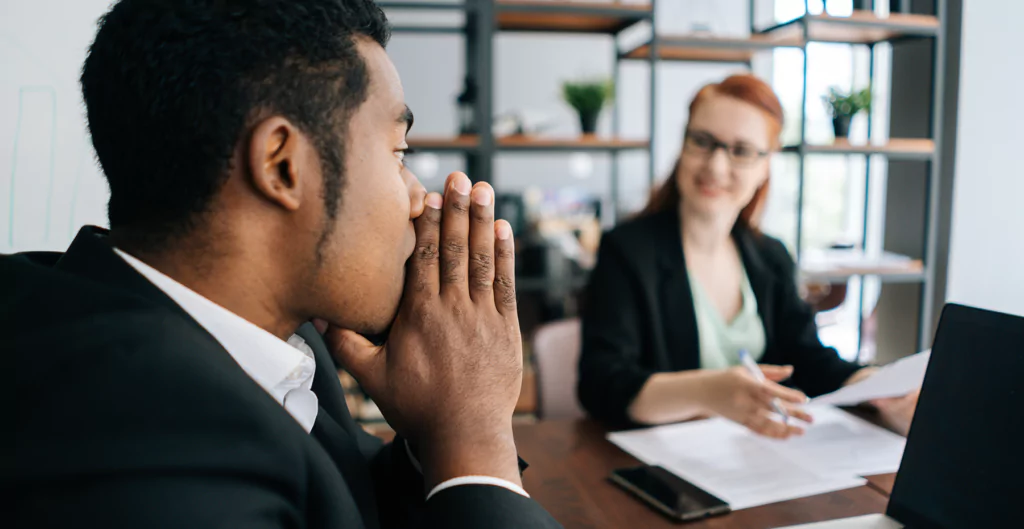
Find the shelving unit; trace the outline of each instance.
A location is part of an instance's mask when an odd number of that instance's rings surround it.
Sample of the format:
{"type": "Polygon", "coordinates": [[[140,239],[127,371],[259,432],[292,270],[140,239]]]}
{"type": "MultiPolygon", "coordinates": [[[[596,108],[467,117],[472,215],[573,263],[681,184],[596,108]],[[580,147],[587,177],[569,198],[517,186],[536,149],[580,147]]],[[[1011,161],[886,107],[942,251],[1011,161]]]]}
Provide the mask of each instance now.
{"type": "MultiPolygon", "coordinates": [[[[847,140],[837,140],[835,144],[825,145],[816,145],[810,144],[803,146],[804,154],[831,155],[884,155],[891,160],[909,160],[928,161],[936,154],[934,141],[930,139],[892,139],[881,143],[852,144],[847,140]]],[[[788,146],[782,150],[786,153],[800,153],[800,146],[788,146]]]]}
{"type": "Polygon", "coordinates": [[[502,31],[539,31],[539,32],[616,34],[639,21],[649,19],[651,15],[650,5],[608,3],[572,1],[500,0],[496,2],[497,20],[497,28],[502,31]]]}
{"type": "MultiPolygon", "coordinates": [[[[663,61],[733,63],[749,64],[756,53],[783,47],[799,47],[803,44],[797,39],[775,39],[755,34],[745,38],[706,37],[690,36],[659,36],[660,45],[657,59],[663,61]]],[[[652,45],[647,41],[620,54],[620,58],[650,60],[652,45]]]]}
{"type": "MultiPolygon", "coordinates": [[[[648,139],[626,139],[619,136],[617,107],[612,107],[613,131],[610,137],[586,135],[572,138],[524,135],[496,137],[492,134],[493,110],[493,73],[491,64],[493,39],[500,32],[517,32],[607,35],[612,38],[631,26],[644,21],[655,23],[655,9],[652,4],[578,0],[468,0],[464,3],[410,2],[379,2],[385,10],[407,9],[459,11],[465,13],[466,25],[458,27],[397,26],[393,31],[415,33],[456,31],[465,34],[467,73],[475,79],[478,87],[478,97],[474,114],[480,133],[447,138],[411,136],[408,143],[416,150],[466,154],[470,178],[480,181],[493,181],[493,158],[500,153],[553,152],[603,152],[612,155],[611,206],[612,215],[618,211],[618,153],[625,151],[647,151],[650,159],[648,180],[654,182],[652,144],[649,140],[655,129],[653,113],[656,68],[651,67],[651,121],[648,139]]],[[[617,81],[619,56],[609,58],[615,62],[615,81],[617,81]]]]}
{"type": "MultiPolygon", "coordinates": [[[[410,138],[410,144],[416,149],[465,153],[470,175],[477,180],[492,181],[493,158],[497,153],[598,151],[611,153],[611,211],[618,212],[618,153],[628,150],[645,150],[649,153],[648,180],[654,185],[653,139],[656,128],[656,64],[661,61],[750,65],[755,55],[781,48],[795,48],[804,51],[801,109],[807,109],[807,44],[813,42],[842,43],[868,47],[870,52],[869,79],[874,83],[874,46],[879,43],[928,38],[934,50],[931,134],[925,138],[889,138],[883,141],[869,136],[864,145],[840,141],[826,146],[806,142],[806,122],[802,122],[798,144],[783,148],[783,155],[798,156],[797,226],[796,251],[798,261],[803,252],[803,223],[806,158],[813,156],[872,156],[928,164],[927,195],[923,197],[926,220],[924,257],[901,269],[859,269],[801,275],[809,281],[840,282],[854,276],[876,277],[887,283],[921,283],[919,345],[927,344],[931,338],[932,308],[935,288],[932,264],[936,260],[938,184],[941,123],[941,82],[944,64],[942,24],[947,1],[936,0],[936,17],[909,13],[909,1],[900,2],[901,12],[882,16],[874,14],[875,0],[863,3],[871,5],[871,10],[853,12],[851,16],[807,15],[763,29],[752,25],[749,37],[710,37],[687,35],[660,35],[654,30],[649,38],[633,48],[615,51],[614,79],[618,85],[619,61],[644,61],[650,66],[650,126],[647,140],[619,139],[618,108],[613,109],[611,138],[553,138],[517,136],[497,138],[491,133],[493,103],[492,38],[501,31],[603,34],[614,37],[626,29],[645,21],[657,29],[657,0],[647,4],[552,0],[468,0],[462,4],[380,2],[385,9],[435,9],[464,11],[466,24],[457,28],[395,28],[396,32],[457,31],[466,34],[467,71],[476,76],[479,92],[475,110],[480,135],[449,138],[410,138]]],[[[749,2],[750,21],[754,21],[755,0],[749,2]]],[[[865,197],[869,197],[870,178],[865,178],[865,197]]],[[[866,198],[863,233],[867,233],[867,202],[866,198]]],[[[861,281],[861,303],[864,294],[861,281]]]]}
{"type": "Polygon", "coordinates": [[[825,14],[817,15],[806,15],[758,32],[774,41],[781,42],[825,42],[855,44],[868,44],[914,37],[934,37],[938,35],[940,28],[938,17],[901,13],[892,13],[885,17],[880,17],[872,11],[854,11],[849,17],[836,17],[825,14]]]}
{"type": "Polygon", "coordinates": [[[479,146],[479,137],[476,135],[461,135],[450,137],[417,137],[415,136],[408,138],[407,142],[412,149],[420,151],[451,152],[468,152],[476,150],[479,146]]]}
{"type": "MultiPolygon", "coordinates": [[[[941,84],[934,81],[941,77],[944,59],[940,18],[945,12],[945,0],[936,0],[936,17],[907,13],[909,2],[902,2],[903,12],[881,16],[875,15],[872,2],[872,11],[854,11],[848,18],[825,15],[808,15],[758,31],[752,31],[755,36],[788,45],[799,42],[804,56],[801,105],[802,113],[808,108],[807,75],[808,63],[806,47],[809,42],[842,43],[867,46],[869,51],[869,86],[873,86],[875,78],[875,45],[881,42],[891,42],[912,39],[931,39],[934,51],[931,138],[890,138],[880,143],[872,138],[869,114],[868,141],[863,145],[854,145],[842,140],[832,145],[811,145],[806,140],[806,119],[800,126],[800,144],[783,150],[799,155],[796,252],[798,260],[802,253],[804,197],[806,174],[806,157],[817,155],[879,155],[891,160],[918,161],[929,165],[927,193],[923,199],[926,219],[924,259],[914,262],[915,270],[855,270],[821,280],[844,281],[845,277],[854,275],[878,277],[884,282],[921,282],[919,312],[918,351],[928,345],[932,335],[932,311],[935,288],[935,271],[931,265],[935,260],[938,223],[936,205],[939,189],[939,161],[937,156],[942,119],[941,98],[941,84]]],[[[870,190],[870,164],[866,164],[864,216],[861,243],[864,250],[867,240],[868,199],[870,190]]],[[[858,295],[858,307],[863,307],[865,284],[861,280],[858,295]]]]}

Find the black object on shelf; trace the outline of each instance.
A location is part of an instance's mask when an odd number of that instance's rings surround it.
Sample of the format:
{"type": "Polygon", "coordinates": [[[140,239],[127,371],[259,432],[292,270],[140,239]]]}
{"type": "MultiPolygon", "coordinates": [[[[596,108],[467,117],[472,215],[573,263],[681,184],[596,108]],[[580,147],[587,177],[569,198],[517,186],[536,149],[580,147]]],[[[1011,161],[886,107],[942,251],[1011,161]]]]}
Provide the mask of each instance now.
{"type": "Polygon", "coordinates": [[[516,194],[496,194],[495,199],[495,217],[499,219],[503,219],[509,222],[514,234],[521,235],[526,234],[527,224],[525,205],[522,195],[516,194]]]}
{"type": "Polygon", "coordinates": [[[460,134],[478,134],[478,126],[475,117],[475,107],[477,99],[477,87],[475,82],[471,76],[465,76],[463,92],[458,96],[457,100],[460,130],[460,134]]]}
{"type": "Polygon", "coordinates": [[[834,116],[832,121],[833,125],[834,133],[836,139],[843,139],[848,138],[852,116],[845,115],[834,116]]]}
{"type": "Polygon", "coordinates": [[[596,133],[597,123],[600,113],[599,109],[598,111],[587,111],[579,113],[582,134],[592,134],[596,133]]]}

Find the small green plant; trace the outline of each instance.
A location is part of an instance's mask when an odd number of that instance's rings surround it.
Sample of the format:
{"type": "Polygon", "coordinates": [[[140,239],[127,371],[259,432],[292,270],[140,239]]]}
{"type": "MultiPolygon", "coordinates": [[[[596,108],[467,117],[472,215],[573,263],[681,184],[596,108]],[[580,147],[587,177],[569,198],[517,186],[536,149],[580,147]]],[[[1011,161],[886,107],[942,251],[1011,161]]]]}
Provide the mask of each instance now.
{"type": "Polygon", "coordinates": [[[600,81],[564,82],[562,88],[562,94],[565,101],[582,115],[597,114],[614,95],[614,86],[610,80],[600,81]]]}
{"type": "Polygon", "coordinates": [[[835,118],[852,117],[861,111],[870,111],[872,98],[870,88],[865,88],[859,91],[852,93],[846,93],[835,87],[829,88],[829,94],[824,97],[831,115],[835,118]]]}

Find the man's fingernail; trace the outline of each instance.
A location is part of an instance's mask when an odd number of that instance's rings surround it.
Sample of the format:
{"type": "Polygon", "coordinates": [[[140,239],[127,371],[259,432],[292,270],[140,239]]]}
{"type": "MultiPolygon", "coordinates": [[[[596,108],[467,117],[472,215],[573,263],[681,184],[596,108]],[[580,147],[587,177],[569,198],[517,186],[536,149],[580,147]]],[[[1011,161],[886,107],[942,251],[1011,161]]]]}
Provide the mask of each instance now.
{"type": "Polygon", "coordinates": [[[443,206],[443,199],[441,195],[437,193],[429,193],[426,197],[425,203],[429,207],[436,209],[441,209],[443,206]]]}
{"type": "Polygon", "coordinates": [[[506,222],[499,222],[497,225],[497,237],[501,240],[505,240],[509,239],[512,235],[512,231],[510,225],[506,222]]]}
{"type": "Polygon", "coordinates": [[[489,188],[484,184],[473,189],[472,194],[472,200],[477,204],[481,206],[486,206],[490,205],[492,198],[492,194],[489,188]]]}
{"type": "Polygon", "coordinates": [[[459,194],[464,196],[469,195],[472,185],[470,181],[466,175],[460,175],[455,178],[453,183],[453,187],[459,194]]]}

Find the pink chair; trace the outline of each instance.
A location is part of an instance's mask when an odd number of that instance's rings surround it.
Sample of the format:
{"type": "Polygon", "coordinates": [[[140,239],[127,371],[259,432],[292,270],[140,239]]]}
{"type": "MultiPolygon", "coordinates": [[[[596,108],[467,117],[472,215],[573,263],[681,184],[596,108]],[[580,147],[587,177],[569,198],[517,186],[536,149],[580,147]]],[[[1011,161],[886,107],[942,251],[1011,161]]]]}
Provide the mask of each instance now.
{"type": "Polygon", "coordinates": [[[583,417],[584,413],[577,402],[576,391],[578,362],[581,344],[579,319],[570,319],[543,325],[536,331],[533,343],[533,354],[537,380],[538,416],[543,419],[562,419],[583,417]]]}

